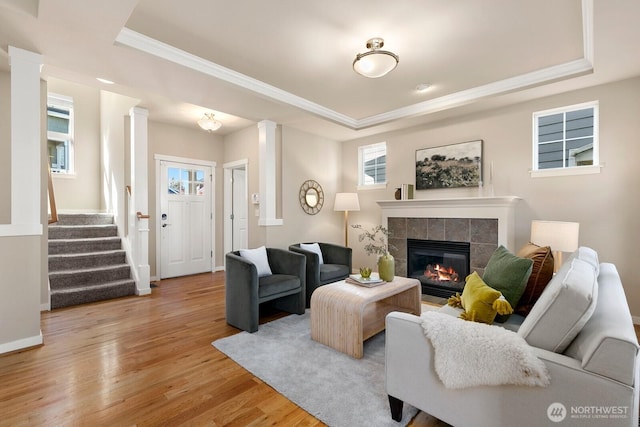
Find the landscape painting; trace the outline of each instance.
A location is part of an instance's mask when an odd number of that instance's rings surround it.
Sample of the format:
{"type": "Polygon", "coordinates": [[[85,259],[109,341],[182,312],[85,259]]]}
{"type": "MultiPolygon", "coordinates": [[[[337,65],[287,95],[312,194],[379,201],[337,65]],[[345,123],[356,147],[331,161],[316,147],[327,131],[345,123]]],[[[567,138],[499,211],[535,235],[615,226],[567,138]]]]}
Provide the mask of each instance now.
{"type": "Polygon", "coordinates": [[[456,144],[416,150],[416,190],[444,188],[469,187],[477,187],[482,179],[482,140],[478,140],[456,144]]]}

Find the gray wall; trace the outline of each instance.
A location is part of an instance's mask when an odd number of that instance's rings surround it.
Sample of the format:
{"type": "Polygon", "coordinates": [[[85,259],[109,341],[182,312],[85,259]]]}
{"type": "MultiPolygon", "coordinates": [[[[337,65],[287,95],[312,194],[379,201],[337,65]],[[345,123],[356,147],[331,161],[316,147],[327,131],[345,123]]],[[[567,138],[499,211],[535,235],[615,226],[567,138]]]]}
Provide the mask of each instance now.
{"type": "MultiPolygon", "coordinates": [[[[354,190],[357,183],[357,146],[386,140],[388,147],[387,157],[389,184],[385,190],[360,191],[361,211],[352,213],[353,223],[378,224],[381,220],[381,212],[375,200],[392,200],[394,189],[404,183],[414,183],[415,150],[419,149],[479,139],[484,140],[484,164],[494,163],[495,195],[515,195],[522,198],[516,213],[516,250],[528,241],[531,219],[574,221],[580,222],[580,244],[597,249],[601,261],[615,263],[621,275],[632,314],[640,317],[640,293],[635,276],[635,264],[640,255],[635,239],[640,233],[640,199],[637,193],[639,179],[636,170],[636,160],[640,155],[640,77],[536,100],[509,107],[363,139],[349,141],[343,144],[343,177],[345,190],[354,190]],[[559,177],[531,178],[529,171],[532,166],[532,112],[595,100],[600,101],[600,161],[604,166],[599,174],[559,177]]],[[[433,198],[478,195],[477,191],[453,190],[424,190],[416,192],[416,198],[433,198]]],[[[366,255],[352,236],[349,241],[354,242],[354,268],[367,262],[366,255]]]]}

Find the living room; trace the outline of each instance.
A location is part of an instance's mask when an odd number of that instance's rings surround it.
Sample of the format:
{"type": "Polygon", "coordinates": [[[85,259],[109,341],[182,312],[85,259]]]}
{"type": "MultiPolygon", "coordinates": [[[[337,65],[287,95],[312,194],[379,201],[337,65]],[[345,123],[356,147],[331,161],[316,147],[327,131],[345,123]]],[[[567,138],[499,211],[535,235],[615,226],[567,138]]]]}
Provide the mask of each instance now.
{"type": "MultiPolygon", "coordinates": [[[[529,240],[531,220],[537,219],[579,222],[580,226],[580,244],[596,249],[602,261],[615,263],[621,276],[630,309],[636,323],[640,323],[640,292],[635,285],[634,265],[639,253],[633,238],[640,229],[640,221],[636,213],[640,205],[634,191],[637,181],[634,159],[640,155],[636,139],[640,132],[639,115],[640,75],[622,73],[615,81],[584,87],[579,83],[556,94],[550,89],[559,83],[549,83],[549,94],[543,88],[532,100],[525,94],[504,94],[500,100],[509,99],[508,105],[486,99],[481,110],[473,105],[459,106],[454,115],[445,111],[432,113],[428,119],[410,121],[401,128],[376,132],[351,132],[351,137],[343,139],[303,130],[294,123],[277,123],[277,218],[282,219],[282,225],[261,227],[250,204],[248,246],[286,247],[295,242],[320,240],[338,243],[343,242],[343,214],[332,209],[335,193],[358,192],[361,210],[350,213],[349,222],[367,227],[381,223],[381,211],[377,201],[394,199],[394,190],[403,184],[415,183],[415,150],[482,139],[485,172],[491,164],[493,192],[496,196],[516,196],[521,199],[516,206],[514,252],[529,240]],[[548,177],[532,177],[532,116],[535,112],[594,101],[599,102],[599,173],[548,177]],[[387,182],[385,188],[361,189],[358,185],[358,149],[363,145],[386,142],[387,182]],[[310,178],[321,184],[325,195],[325,205],[317,215],[307,215],[300,207],[298,196],[300,185],[310,178]]],[[[156,278],[157,186],[153,161],[156,154],[204,160],[215,162],[215,211],[214,270],[222,270],[224,263],[224,236],[222,219],[224,215],[223,164],[248,159],[248,194],[260,194],[260,159],[256,121],[241,122],[243,126],[225,134],[205,133],[193,123],[191,127],[149,119],[149,202],[150,210],[149,260],[152,278],[156,278]]],[[[46,82],[47,91],[73,96],[80,114],[80,105],[86,105],[90,113],[83,118],[86,127],[77,131],[77,137],[89,142],[83,148],[77,147],[78,167],[76,179],[53,178],[60,209],[72,211],[101,211],[105,209],[101,140],[101,119],[104,113],[104,98],[109,89],[89,86],[58,77],[53,77],[46,82]]],[[[26,265],[34,254],[42,250],[39,242],[22,242],[18,237],[2,235],[0,245],[3,255],[0,271],[6,279],[0,287],[2,312],[9,316],[3,319],[0,344],[12,343],[32,334],[15,333],[25,323],[39,331],[39,311],[48,301],[46,283],[36,277],[36,289],[29,289],[28,311],[33,311],[33,298],[37,301],[35,321],[23,322],[22,304],[15,305],[13,283],[24,283],[24,272],[16,272],[16,265],[26,265]]],[[[0,105],[0,144],[6,153],[10,148],[10,96],[3,96],[0,105]]],[[[446,190],[416,190],[416,198],[431,199],[479,196],[478,188],[446,190]]],[[[374,265],[373,259],[367,256],[357,240],[357,232],[350,229],[349,239],[354,251],[353,266],[374,265]]],[[[0,93],[10,93],[10,73],[7,66],[0,71],[0,93]]],[[[5,202],[0,209],[0,224],[11,224],[11,205],[5,202]]],[[[5,183],[10,180],[11,162],[7,155],[0,165],[5,183]]],[[[3,200],[11,200],[11,188],[5,186],[0,191],[3,200]]],[[[596,49],[617,51],[603,41],[596,49]]],[[[120,154],[125,153],[125,137],[121,136],[120,154]]],[[[577,83],[589,76],[575,77],[577,83]]],[[[126,182],[116,183],[122,191],[126,182]]]]}

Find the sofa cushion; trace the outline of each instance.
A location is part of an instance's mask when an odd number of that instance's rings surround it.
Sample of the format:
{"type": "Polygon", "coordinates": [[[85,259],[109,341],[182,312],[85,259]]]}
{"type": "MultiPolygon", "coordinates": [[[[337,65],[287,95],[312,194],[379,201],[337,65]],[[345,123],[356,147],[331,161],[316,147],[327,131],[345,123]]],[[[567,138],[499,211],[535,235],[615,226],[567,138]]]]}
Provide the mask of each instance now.
{"type": "Polygon", "coordinates": [[[319,264],[323,264],[324,263],[323,256],[321,249],[318,243],[309,243],[311,244],[300,243],[300,248],[307,251],[312,252],[317,254],[319,258],[319,264]]]}
{"type": "Polygon", "coordinates": [[[596,251],[588,247],[580,247],[571,254],[567,261],[567,262],[577,258],[586,262],[593,266],[598,276],[599,272],[600,265],[599,261],[598,256],[596,251]]]}
{"type": "MultiPolygon", "coordinates": [[[[493,253],[488,262],[483,274],[483,279],[486,284],[501,292],[512,307],[516,307],[518,302],[523,294],[532,270],[533,260],[519,257],[513,254],[501,244],[493,253]]],[[[497,316],[496,321],[500,322],[504,322],[508,319],[508,315],[497,316]]]]}
{"type": "Polygon", "coordinates": [[[263,246],[253,249],[240,249],[239,252],[242,257],[250,261],[256,265],[258,277],[262,277],[267,276],[272,274],[272,272],[269,264],[266,250],[265,246],[263,246]]]}
{"type": "Polygon", "coordinates": [[[550,282],[519,328],[518,332],[531,345],[561,354],[577,335],[589,319],[595,309],[598,291],[597,276],[596,271],[590,263],[576,257],[564,264],[550,282]]]}
{"type": "Polygon", "coordinates": [[[476,271],[466,278],[464,289],[460,298],[464,312],[459,316],[463,319],[483,323],[492,324],[496,316],[497,312],[493,306],[494,302],[502,296],[501,292],[489,286],[480,278],[476,271]]]}
{"type": "Polygon", "coordinates": [[[521,315],[526,316],[534,305],[553,276],[554,268],[554,259],[549,246],[539,246],[532,243],[527,243],[516,255],[523,258],[532,259],[533,263],[531,273],[523,293],[514,312],[521,315]]]}

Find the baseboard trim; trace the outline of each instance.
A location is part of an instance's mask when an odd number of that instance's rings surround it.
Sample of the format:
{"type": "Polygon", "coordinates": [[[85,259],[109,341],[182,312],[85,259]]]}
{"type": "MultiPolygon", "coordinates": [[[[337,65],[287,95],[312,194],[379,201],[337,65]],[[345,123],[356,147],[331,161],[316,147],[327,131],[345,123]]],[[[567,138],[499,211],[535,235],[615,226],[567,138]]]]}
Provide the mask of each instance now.
{"type": "Polygon", "coordinates": [[[24,349],[37,346],[43,344],[43,336],[41,330],[39,335],[21,339],[6,343],[0,345],[0,354],[2,354],[24,349]]]}
{"type": "Polygon", "coordinates": [[[225,267],[223,266],[219,266],[215,267],[213,271],[215,272],[224,271],[225,269],[225,267]]]}
{"type": "Polygon", "coordinates": [[[46,311],[51,311],[50,301],[49,303],[45,303],[41,304],[40,309],[41,312],[46,311]]]}
{"type": "Polygon", "coordinates": [[[632,316],[632,320],[634,325],[640,325],[640,316],[632,316]]]}

